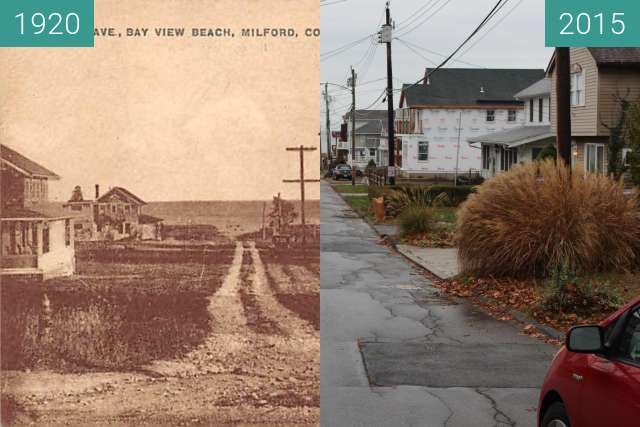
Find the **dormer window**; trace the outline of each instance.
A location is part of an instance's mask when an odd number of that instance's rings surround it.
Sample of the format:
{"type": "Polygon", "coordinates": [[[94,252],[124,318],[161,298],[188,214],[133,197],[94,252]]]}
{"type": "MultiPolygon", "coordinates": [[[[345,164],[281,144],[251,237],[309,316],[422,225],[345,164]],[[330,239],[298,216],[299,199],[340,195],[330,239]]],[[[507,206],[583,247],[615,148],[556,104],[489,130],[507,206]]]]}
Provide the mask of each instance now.
{"type": "Polygon", "coordinates": [[[572,66],[570,79],[571,83],[571,106],[585,106],[585,75],[584,71],[580,65],[576,64],[572,66]]]}

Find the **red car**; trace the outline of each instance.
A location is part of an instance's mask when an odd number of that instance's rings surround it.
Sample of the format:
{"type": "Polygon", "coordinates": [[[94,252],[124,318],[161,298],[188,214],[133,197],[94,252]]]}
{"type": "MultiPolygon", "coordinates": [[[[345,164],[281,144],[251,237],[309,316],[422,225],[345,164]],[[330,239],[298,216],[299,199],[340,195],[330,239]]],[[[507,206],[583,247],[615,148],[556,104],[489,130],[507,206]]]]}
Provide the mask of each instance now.
{"type": "Polygon", "coordinates": [[[557,353],[547,374],[541,392],[538,407],[538,427],[640,427],[640,298],[637,298],[596,326],[580,326],[572,328],[567,335],[565,346],[557,353]]]}

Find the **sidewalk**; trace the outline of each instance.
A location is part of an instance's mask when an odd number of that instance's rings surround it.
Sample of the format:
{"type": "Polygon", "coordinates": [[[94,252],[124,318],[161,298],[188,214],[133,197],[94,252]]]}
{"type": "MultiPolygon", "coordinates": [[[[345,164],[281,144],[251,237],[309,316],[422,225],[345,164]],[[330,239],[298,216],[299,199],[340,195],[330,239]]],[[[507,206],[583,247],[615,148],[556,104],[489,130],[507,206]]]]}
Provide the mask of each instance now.
{"type": "Polygon", "coordinates": [[[396,247],[399,252],[415,263],[419,265],[441,279],[449,279],[459,274],[460,270],[458,261],[457,248],[426,248],[409,245],[398,244],[396,247]]]}

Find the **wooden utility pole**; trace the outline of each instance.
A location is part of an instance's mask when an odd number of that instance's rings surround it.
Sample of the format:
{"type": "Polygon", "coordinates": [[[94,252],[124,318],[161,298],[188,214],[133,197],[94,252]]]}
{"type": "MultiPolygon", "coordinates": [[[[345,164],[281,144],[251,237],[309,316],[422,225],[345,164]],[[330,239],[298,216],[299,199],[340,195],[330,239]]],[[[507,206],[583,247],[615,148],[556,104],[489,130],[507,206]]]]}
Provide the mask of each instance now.
{"type": "Polygon", "coordinates": [[[386,4],[386,21],[382,31],[382,42],[386,43],[387,57],[387,92],[388,128],[388,132],[389,172],[389,181],[390,185],[395,185],[395,143],[394,120],[393,86],[392,53],[391,47],[392,37],[392,27],[390,14],[389,1],[386,4]]]}
{"type": "Polygon", "coordinates": [[[302,144],[298,147],[287,147],[285,151],[299,151],[300,161],[300,178],[295,180],[283,180],[284,183],[300,183],[301,197],[301,221],[303,232],[303,244],[305,240],[306,231],[305,208],[305,183],[321,182],[319,179],[305,179],[304,172],[304,151],[314,151],[318,149],[315,147],[304,147],[302,144]]]}
{"type": "Polygon", "coordinates": [[[326,133],[327,157],[329,161],[329,166],[332,160],[331,147],[331,137],[329,101],[328,84],[329,83],[325,83],[325,90],[324,95],[325,99],[326,117],[326,133]]]}
{"type": "Polygon", "coordinates": [[[356,186],[356,178],[355,155],[355,130],[356,116],[356,97],[355,93],[356,85],[356,76],[355,71],[353,67],[351,67],[351,75],[350,84],[352,92],[352,112],[351,116],[352,122],[352,141],[351,145],[352,179],[352,186],[356,186]]]}
{"type": "Polygon", "coordinates": [[[558,151],[557,155],[558,159],[563,160],[566,167],[571,168],[571,119],[570,112],[571,100],[570,71],[570,49],[567,47],[558,47],[555,52],[556,82],[557,119],[557,143],[558,151]]]}
{"type": "Polygon", "coordinates": [[[265,221],[266,211],[266,207],[267,203],[265,202],[263,203],[262,218],[262,240],[266,240],[266,225],[265,221]]]}

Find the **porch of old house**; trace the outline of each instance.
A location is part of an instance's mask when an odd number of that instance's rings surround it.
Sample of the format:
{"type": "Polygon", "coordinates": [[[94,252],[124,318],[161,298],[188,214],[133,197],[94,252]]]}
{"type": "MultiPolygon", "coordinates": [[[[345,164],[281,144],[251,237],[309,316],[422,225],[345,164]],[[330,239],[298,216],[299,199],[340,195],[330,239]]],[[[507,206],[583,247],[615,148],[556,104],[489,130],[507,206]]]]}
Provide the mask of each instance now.
{"type": "Polygon", "coordinates": [[[66,259],[73,259],[74,246],[71,219],[60,219],[56,220],[24,218],[0,218],[0,274],[4,276],[13,275],[31,275],[45,277],[73,273],[74,267],[66,259]],[[62,234],[60,236],[52,235],[52,233],[62,234]],[[71,257],[67,256],[71,252],[71,257]],[[51,262],[53,258],[56,262],[51,262]]]}

